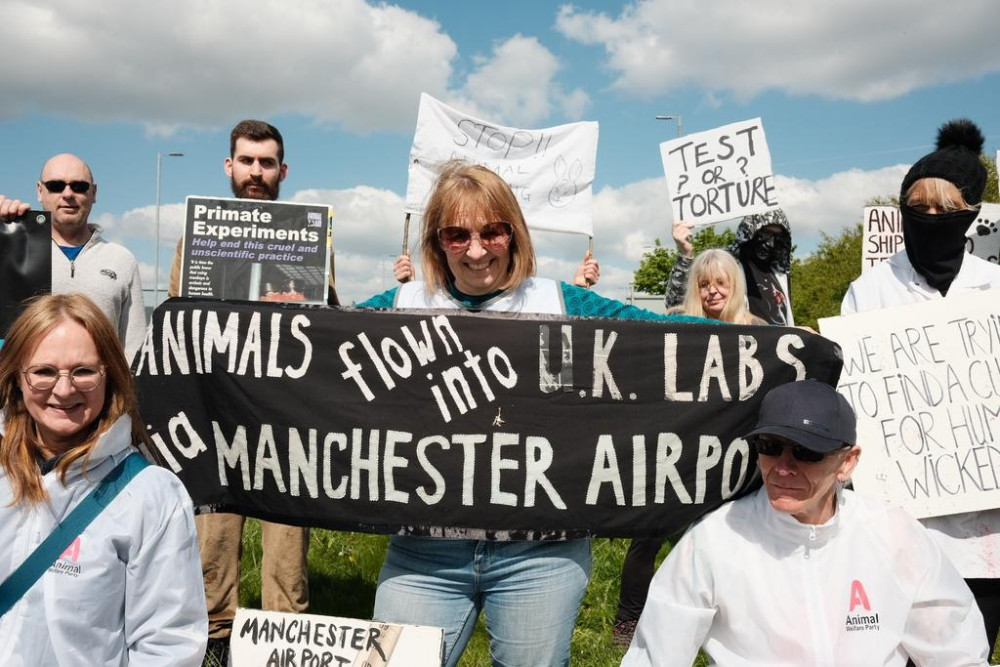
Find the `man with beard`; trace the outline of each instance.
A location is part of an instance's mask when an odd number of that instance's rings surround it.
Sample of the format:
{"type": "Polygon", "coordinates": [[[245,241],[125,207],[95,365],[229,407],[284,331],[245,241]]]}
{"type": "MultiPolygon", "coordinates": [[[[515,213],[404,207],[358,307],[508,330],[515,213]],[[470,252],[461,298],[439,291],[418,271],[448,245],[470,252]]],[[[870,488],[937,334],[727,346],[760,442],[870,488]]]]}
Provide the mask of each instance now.
{"type": "MultiPolygon", "coordinates": [[[[230,633],[239,599],[240,566],[244,517],[236,514],[216,513],[196,516],[209,620],[209,639],[208,652],[216,657],[221,665],[226,663],[230,633]]],[[[286,176],[288,167],[284,162],[283,138],[277,128],[265,122],[254,120],[243,120],[231,132],[230,155],[225,161],[225,170],[230,179],[234,196],[244,199],[278,200],[281,182],[286,176]]],[[[303,613],[308,607],[307,553],[309,529],[261,521],[262,547],[261,581],[262,607],[266,610],[303,613]]],[[[179,291],[181,244],[178,245],[170,275],[168,296],[177,296],[179,291]]],[[[330,294],[337,300],[333,290],[331,265],[330,294]]]]}
{"type": "MultiPolygon", "coordinates": [[[[115,327],[128,359],[132,359],[144,340],[146,321],[138,264],[132,253],[123,246],[103,239],[99,225],[89,223],[89,216],[96,199],[97,187],[90,168],[83,160],[72,154],[65,153],[54,156],[46,162],[36,185],[38,200],[51,215],[51,231],[52,293],[82,292],[94,301],[115,327]]],[[[28,213],[29,203],[0,196],[0,223],[28,213]]]]}

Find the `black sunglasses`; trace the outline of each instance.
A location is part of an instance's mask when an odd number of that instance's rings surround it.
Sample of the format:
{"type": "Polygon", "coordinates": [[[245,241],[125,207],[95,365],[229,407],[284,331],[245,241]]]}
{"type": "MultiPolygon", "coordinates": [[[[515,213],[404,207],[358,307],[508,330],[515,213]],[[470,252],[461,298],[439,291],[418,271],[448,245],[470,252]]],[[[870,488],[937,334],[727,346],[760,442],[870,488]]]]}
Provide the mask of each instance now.
{"type": "Polygon", "coordinates": [[[92,183],[85,181],[77,181],[49,180],[43,182],[44,187],[51,193],[56,194],[62,193],[67,185],[70,187],[71,191],[77,194],[83,194],[88,192],[92,185],[92,183]]]}
{"type": "Polygon", "coordinates": [[[776,457],[781,456],[782,450],[786,447],[790,447],[793,458],[802,463],[816,463],[820,462],[825,458],[827,453],[819,452],[809,449],[798,444],[788,443],[771,439],[764,436],[756,436],[750,441],[759,455],[769,457],[776,457]]]}

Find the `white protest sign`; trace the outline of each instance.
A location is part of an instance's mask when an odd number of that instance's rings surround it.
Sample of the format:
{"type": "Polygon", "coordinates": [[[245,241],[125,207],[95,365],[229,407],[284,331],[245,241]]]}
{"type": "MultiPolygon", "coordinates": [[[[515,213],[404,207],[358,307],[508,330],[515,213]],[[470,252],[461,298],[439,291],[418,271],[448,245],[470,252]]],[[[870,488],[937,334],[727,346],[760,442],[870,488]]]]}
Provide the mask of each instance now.
{"type": "Polygon", "coordinates": [[[864,219],[862,243],[862,272],[884,261],[903,248],[902,222],[899,209],[894,206],[872,206],[864,208],[864,219]]]}
{"type": "Polygon", "coordinates": [[[709,131],[688,135],[660,144],[661,155],[672,205],[674,219],[704,224],[763,212],[778,206],[773,180],[770,155],[760,117],[750,120],[731,124],[709,131]]]}
{"type": "Polygon", "coordinates": [[[397,667],[440,667],[443,654],[443,629],[433,627],[389,624],[372,621],[307,614],[295,614],[239,608],[236,613],[230,643],[231,664],[241,667],[397,667]]]}
{"type": "Polygon", "coordinates": [[[1000,263],[1000,204],[992,203],[983,203],[979,214],[966,233],[967,241],[966,245],[968,252],[994,264],[1000,263]]]}
{"type": "Polygon", "coordinates": [[[858,417],[858,444],[862,446],[862,456],[853,477],[856,490],[897,504],[917,518],[981,510],[1000,507],[1000,294],[994,290],[818,321],[822,335],[841,344],[845,363],[838,388],[852,405],[858,417]]]}
{"type": "Polygon", "coordinates": [[[593,235],[592,194],[599,128],[597,122],[580,122],[541,129],[522,129],[507,127],[471,116],[448,106],[426,94],[422,94],[410,157],[406,201],[406,212],[421,214],[431,190],[444,164],[450,160],[461,159],[485,166],[501,176],[513,189],[529,227],[533,229],[593,235]]]}

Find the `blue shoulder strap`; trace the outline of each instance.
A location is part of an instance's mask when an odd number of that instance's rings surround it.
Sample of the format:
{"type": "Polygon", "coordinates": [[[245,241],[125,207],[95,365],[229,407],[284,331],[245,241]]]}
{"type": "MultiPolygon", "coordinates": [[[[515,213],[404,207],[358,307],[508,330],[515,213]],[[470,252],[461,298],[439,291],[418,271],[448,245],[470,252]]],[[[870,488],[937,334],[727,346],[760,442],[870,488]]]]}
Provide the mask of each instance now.
{"type": "Polygon", "coordinates": [[[28,557],[0,586],[0,616],[4,615],[35,583],[70,545],[133,478],[139,472],[150,464],[137,452],[132,452],[110,472],[101,481],[28,557]]]}

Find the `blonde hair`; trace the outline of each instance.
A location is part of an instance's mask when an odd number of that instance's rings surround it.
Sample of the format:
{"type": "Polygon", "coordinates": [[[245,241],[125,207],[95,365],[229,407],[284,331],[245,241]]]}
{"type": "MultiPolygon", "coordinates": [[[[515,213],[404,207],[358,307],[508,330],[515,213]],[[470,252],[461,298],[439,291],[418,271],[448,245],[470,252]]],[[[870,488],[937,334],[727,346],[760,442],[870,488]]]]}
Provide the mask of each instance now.
{"type": "Polygon", "coordinates": [[[515,196],[506,182],[490,169],[458,160],[447,163],[439,177],[424,212],[421,258],[428,292],[441,288],[454,279],[447,265],[446,254],[440,246],[437,235],[440,228],[455,225],[473,228],[477,220],[505,221],[511,224],[513,232],[509,247],[510,262],[508,275],[496,285],[499,291],[516,287],[535,273],[535,255],[524,217],[515,196]]]}
{"type": "Polygon", "coordinates": [[[967,203],[960,188],[948,180],[935,177],[928,177],[917,180],[907,191],[904,203],[908,206],[913,207],[919,205],[933,206],[941,212],[950,212],[962,210],[968,210],[975,211],[980,209],[980,205],[971,205],[967,203]]]}
{"type": "Polygon", "coordinates": [[[138,409],[138,402],[133,378],[116,332],[102,311],[87,297],[79,293],[47,295],[34,299],[12,325],[0,353],[0,406],[4,413],[4,433],[0,441],[0,463],[10,480],[13,494],[12,505],[22,501],[39,502],[48,498],[36,460],[42,445],[36,426],[25,405],[19,382],[23,367],[37,350],[39,342],[61,323],[72,320],[82,326],[92,338],[105,371],[105,399],[101,410],[93,422],[86,427],[88,431],[84,442],[66,452],[55,466],[64,485],[67,472],[72,464],[82,458],[84,469],[100,435],[124,414],[131,417],[132,443],[149,442],[138,409]]]}
{"type": "Polygon", "coordinates": [[[710,249],[702,252],[695,258],[690,270],[682,310],[684,314],[701,317],[710,317],[705,313],[702,303],[699,286],[702,279],[712,280],[720,276],[725,277],[731,287],[726,304],[717,320],[739,324],[755,324],[760,321],[749,312],[746,299],[747,290],[743,272],[736,260],[728,251],[720,249],[710,249]]]}

